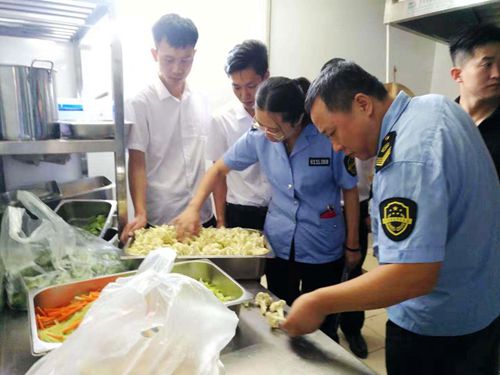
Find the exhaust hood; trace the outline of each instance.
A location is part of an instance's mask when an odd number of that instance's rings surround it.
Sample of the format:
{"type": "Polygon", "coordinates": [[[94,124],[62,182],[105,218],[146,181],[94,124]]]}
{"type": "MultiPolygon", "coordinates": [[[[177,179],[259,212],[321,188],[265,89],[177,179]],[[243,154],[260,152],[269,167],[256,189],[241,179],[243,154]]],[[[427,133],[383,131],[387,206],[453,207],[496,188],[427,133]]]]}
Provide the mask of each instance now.
{"type": "Polygon", "coordinates": [[[390,0],[386,0],[384,19],[384,23],[389,25],[443,42],[448,42],[450,37],[465,27],[475,25],[481,23],[493,23],[500,27],[500,0],[390,0]]]}

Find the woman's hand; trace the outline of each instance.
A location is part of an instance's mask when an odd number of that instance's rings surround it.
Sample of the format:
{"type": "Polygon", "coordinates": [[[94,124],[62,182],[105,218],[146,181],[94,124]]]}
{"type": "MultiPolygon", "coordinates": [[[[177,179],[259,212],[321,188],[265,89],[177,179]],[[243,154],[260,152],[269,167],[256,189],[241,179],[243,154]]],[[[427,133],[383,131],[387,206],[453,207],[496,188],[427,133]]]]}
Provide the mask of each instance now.
{"type": "Polygon", "coordinates": [[[183,212],[172,221],[172,224],[176,227],[177,237],[178,240],[181,241],[185,238],[199,234],[201,226],[200,221],[200,216],[199,211],[195,209],[188,206],[183,212]]]}
{"type": "Polygon", "coordinates": [[[147,223],[147,218],[145,214],[139,214],[131,221],[126,224],[122,232],[120,237],[120,241],[124,244],[126,244],[129,238],[133,236],[135,230],[145,227],[147,223]]]}

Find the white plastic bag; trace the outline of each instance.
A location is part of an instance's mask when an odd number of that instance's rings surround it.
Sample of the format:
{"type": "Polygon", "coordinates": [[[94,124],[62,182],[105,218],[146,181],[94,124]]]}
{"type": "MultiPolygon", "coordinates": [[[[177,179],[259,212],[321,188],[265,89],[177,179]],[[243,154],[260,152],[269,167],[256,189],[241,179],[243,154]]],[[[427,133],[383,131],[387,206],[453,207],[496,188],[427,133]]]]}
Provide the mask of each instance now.
{"type": "Polygon", "coordinates": [[[27,374],[40,374],[47,375],[66,374],[83,375],[138,374],[142,375],[159,374],[191,375],[200,374],[220,374],[223,368],[219,360],[220,351],[227,345],[234,335],[238,321],[236,314],[227,308],[206,288],[199,282],[184,275],[167,273],[172,269],[175,254],[173,250],[160,249],[149,254],[136,275],[119,279],[105,287],[86,315],[80,326],[61,346],[33,365],[27,374]]]}
{"type": "Polygon", "coordinates": [[[67,223],[32,193],[24,191],[18,191],[17,198],[26,208],[8,207],[2,219],[0,238],[0,261],[5,267],[7,302],[11,308],[19,310],[26,309],[26,297],[29,290],[68,282],[76,280],[88,279],[96,276],[116,273],[125,271],[126,267],[120,260],[120,250],[103,240],[83,230],[73,227],[67,223]]]}

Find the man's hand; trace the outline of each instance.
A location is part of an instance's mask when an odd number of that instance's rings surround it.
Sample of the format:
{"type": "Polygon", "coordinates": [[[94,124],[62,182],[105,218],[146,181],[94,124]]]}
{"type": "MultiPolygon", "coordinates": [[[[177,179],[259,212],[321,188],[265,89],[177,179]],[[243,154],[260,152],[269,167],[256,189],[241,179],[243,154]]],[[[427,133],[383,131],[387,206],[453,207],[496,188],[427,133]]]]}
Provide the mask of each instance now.
{"type": "Polygon", "coordinates": [[[176,226],[177,239],[181,242],[184,238],[199,234],[201,226],[200,221],[200,216],[198,211],[188,206],[183,212],[172,221],[172,224],[176,226]]]}
{"type": "Polygon", "coordinates": [[[147,224],[147,218],[145,214],[140,214],[142,215],[137,215],[133,220],[126,224],[121,234],[120,239],[123,244],[126,244],[130,236],[131,237],[132,237],[135,230],[142,228],[147,224]]]}
{"type": "Polygon", "coordinates": [[[313,332],[318,329],[324,320],[326,315],[320,311],[317,303],[315,303],[315,291],[301,296],[295,300],[287,316],[286,321],[282,324],[281,328],[287,332],[291,336],[298,336],[313,332]]]}
{"type": "Polygon", "coordinates": [[[358,265],[361,260],[361,252],[359,251],[355,252],[347,250],[344,250],[345,258],[345,262],[349,269],[352,270],[358,265]]]}

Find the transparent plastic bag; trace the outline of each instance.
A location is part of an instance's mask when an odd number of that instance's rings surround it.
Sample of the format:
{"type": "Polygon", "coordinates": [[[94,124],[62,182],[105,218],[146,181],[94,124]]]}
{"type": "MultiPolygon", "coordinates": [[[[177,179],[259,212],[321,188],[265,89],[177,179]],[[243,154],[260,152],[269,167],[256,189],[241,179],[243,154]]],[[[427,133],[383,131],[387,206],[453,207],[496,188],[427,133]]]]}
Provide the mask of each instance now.
{"type": "Polygon", "coordinates": [[[21,310],[26,309],[26,295],[29,290],[72,281],[91,278],[95,276],[121,272],[126,270],[120,259],[120,250],[101,239],[68,224],[33,194],[25,191],[18,191],[17,198],[26,208],[8,207],[3,216],[0,237],[0,256],[5,268],[5,286],[7,302],[11,308],[21,310]]]}
{"type": "Polygon", "coordinates": [[[238,321],[236,314],[227,308],[206,288],[199,282],[184,275],[167,273],[172,269],[176,251],[169,249],[155,250],[147,256],[136,275],[119,279],[107,285],[87,313],[79,327],[62,345],[34,364],[27,374],[57,375],[61,374],[90,375],[106,375],[113,374],[128,375],[137,374],[146,375],[167,374],[184,375],[213,375],[223,373],[223,367],[219,359],[220,352],[234,336],[238,321]]]}

